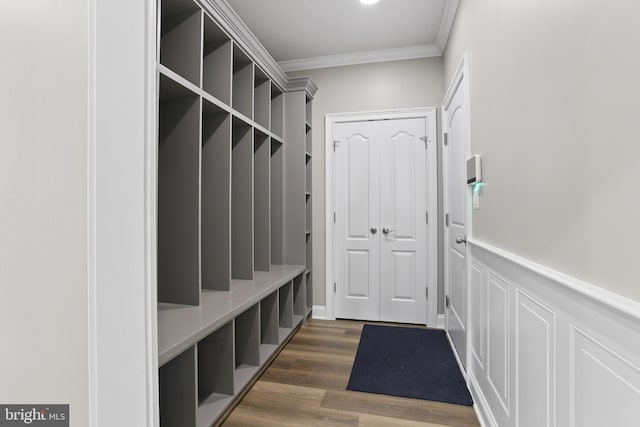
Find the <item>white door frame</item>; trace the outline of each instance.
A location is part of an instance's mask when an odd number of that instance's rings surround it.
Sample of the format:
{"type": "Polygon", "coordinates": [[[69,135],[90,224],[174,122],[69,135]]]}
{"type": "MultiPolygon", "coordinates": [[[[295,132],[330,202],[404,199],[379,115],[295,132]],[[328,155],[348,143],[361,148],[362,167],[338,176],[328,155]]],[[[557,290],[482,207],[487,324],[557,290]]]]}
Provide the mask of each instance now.
{"type": "Polygon", "coordinates": [[[89,366],[88,425],[94,427],[126,424],[147,427],[159,426],[156,309],[156,179],[157,150],[156,135],[156,1],[89,0],[87,20],[89,37],[88,44],[87,220],[88,346],[89,366]]]}
{"type": "MultiPolygon", "coordinates": [[[[457,89],[462,84],[466,86],[463,89],[465,114],[463,124],[465,137],[463,149],[468,159],[471,153],[470,96],[469,52],[465,52],[462,57],[447,87],[447,90],[443,99],[441,109],[442,113],[441,140],[444,141],[445,125],[444,127],[445,119],[444,115],[445,107],[449,105],[457,89]]],[[[470,307],[472,302],[469,298],[469,289],[470,265],[469,246],[467,245],[465,251],[465,257],[466,263],[465,267],[466,293],[465,297],[467,302],[465,316],[467,324],[465,326],[466,334],[465,338],[467,351],[466,352],[464,364],[459,360],[457,352],[454,351],[462,372],[466,375],[464,366],[469,366],[469,360],[470,336],[469,331],[470,307]]],[[[472,240],[472,215],[471,192],[467,190],[466,197],[465,224],[467,240],[472,240]]],[[[449,281],[447,280],[448,270],[448,260],[449,236],[447,232],[443,232],[443,236],[445,252],[444,254],[445,284],[445,295],[449,295],[449,281]]],[[[449,177],[449,172],[446,160],[443,155],[442,168],[443,190],[443,209],[448,205],[444,198],[448,196],[445,190],[449,177]]],[[[445,331],[449,328],[445,306],[445,331]]],[[[454,347],[451,338],[447,332],[448,337],[452,347],[454,347]]]]}
{"type": "Polygon", "coordinates": [[[392,119],[419,118],[425,118],[429,130],[427,150],[427,207],[429,215],[427,250],[429,265],[437,267],[428,269],[428,278],[429,297],[427,301],[427,324],[434,327],[437,325],[437,268],[438,263],[437,242],[437,225],[438,217],[437,194],[437,154],[436,150],[437,138],[436,106],[420,108],[391,110],[325,114],[325,208],[326,230],[325,238],[326,284],[326,319],[335,319],[334,304],[335,295],[334,290],[334,224],[333,220],[334,204],[334,180],[333,129],[334,124],[345,122],[392,119]]]}

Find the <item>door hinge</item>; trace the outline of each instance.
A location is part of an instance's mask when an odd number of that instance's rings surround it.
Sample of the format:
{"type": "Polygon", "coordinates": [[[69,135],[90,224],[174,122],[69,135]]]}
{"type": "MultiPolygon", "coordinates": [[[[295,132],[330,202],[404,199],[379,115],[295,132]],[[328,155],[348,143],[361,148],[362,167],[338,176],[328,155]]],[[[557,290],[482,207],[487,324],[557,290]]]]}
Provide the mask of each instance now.
{"type": "Polygon", "coordinates": [[[335,286],[333,286],[334,292],[335,294],[336,292],[336,283],[335,281],[333,285],[335,286]]]}
{"type": "Polygon", "coordinates": [[[447,213],[445,213],[445,226],[449,226],[450,219],[449,218],[449,214],[447,213]]]}
{"type": "Polygon", "coordinates": [[[336,223],[336,213],[334,210],[333,215],[333,222],[336,223]]]}
{"type": "Polygon", "coordinates": [[[443,143],[446,147],[448,144],[448,134],[449,136],[448,132],[445,132],[443,135],[443,143]]]}
{"type": "Polygon", "coordinates": [[[426,222],[428,225],[429,221],[429,215],[427,211],[426,213],[426,222]]]}
{"type": "Polygon", "coordinates": [[[445,296],[445,307],[448,308],[450,307],[450,298],[447,294],[447,296],[445,296]]]}
{"type": "Polygon", "coordinates": [[[429,296],[429,289],[427,285],[426,289],[426,293],[425,291],[426,296],[427,300],[429,296]]]}
{"type": "Polygon", "coordinates": [[[339,145],[340,141],[338,140],[334,140],[333,143],[333,151],[335,152],[337,148],[339,145]]]}

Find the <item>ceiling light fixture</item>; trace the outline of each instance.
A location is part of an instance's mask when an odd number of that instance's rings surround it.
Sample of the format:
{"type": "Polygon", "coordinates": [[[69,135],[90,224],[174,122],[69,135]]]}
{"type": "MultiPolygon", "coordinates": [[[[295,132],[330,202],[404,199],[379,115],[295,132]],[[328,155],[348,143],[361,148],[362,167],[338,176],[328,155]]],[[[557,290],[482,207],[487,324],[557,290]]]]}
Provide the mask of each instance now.
{"type": "Polygon", "coordinates": [[[376,3],[380,0],[360,0],[361,3],[367,5],[371,5],[376,3]]]}

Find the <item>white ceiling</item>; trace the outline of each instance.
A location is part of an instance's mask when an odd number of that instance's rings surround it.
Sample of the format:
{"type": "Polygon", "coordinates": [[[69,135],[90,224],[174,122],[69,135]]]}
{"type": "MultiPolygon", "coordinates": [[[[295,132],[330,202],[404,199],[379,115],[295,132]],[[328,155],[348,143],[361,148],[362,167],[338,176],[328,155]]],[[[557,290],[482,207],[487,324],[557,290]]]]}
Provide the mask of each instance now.
{"type": "Polygon", "coordinates": [[[453,21],[458,0],[381,0],[375,5],[363,5],[357,0],[226,0],[229,4],[285,71],[401,59],[441,55],[453,21]]]}

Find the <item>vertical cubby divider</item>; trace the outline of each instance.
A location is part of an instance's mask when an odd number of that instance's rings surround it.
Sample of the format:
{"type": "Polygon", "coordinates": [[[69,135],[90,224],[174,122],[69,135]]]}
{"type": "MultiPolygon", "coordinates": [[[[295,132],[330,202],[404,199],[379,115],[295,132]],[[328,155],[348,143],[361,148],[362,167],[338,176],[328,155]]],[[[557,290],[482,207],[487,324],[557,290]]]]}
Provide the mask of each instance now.
{"type": "Polygon", "coordinates": [[[231,267],[230,248],[231,240],[230,195],[231,185],[230,175],[231,171],[231,116],[223,110],[203,99],[202,152],[202,173],[201,230],[202,242],[201,246],[202,288],[205,289],[226,291],[230,289],[231,275],[231,267]]]}
{"type": "Polygon", "coordinates": [[[159,395],[160,421],[163,427],[172,427],[195,426],[196,422],[197,397],[196,372],[196,359],[195,348],[192,346],[159,368],[159,395]]]}
{"type": "Polygon", "coordinates": [[[162,302],[183,304],[198,305],[200,298],[200,231],[199,227],[200,215],[200,148],[201,104],[200,97],[167,77],[160,75],[159,94],[158,171],[158,300],[162,302]]]}
{"type": "Polygon", "coordinates": [[[213,22],[209,16],[205,14],[204,22],[203,63],[202,89],[227,105],[231,105],[231,86],[233,63],[233,44],[229,37],[213,22]]]}
{"type": "Polygon", "coordinates": [[[254,128],[254,269],[258,271],[270,271],[270,156],[270,137],[254,128]]]}
{"type": "Polygon", "coordinates": [[[160,13],[160,63],[178,74],[195,85],[199,87],[201,78],[201,48],[203,12],[192,0],[165,0],[161,2],[160,13]]]}
{"type": "Polygon", "coordinates": [[[235,44],[233,47],[233,67],[232,90],[232,107],[237,111],[250,119],[253,119],[254,76],[254,65],[250,58],[235,44]]]}
{"type": "Polygon", "coordinates": [[[239,119],[234,117],[232,121],[232,176],[231,217],[232,231],[231,252],[232,278],[251,280],[253,276],[253,146],[253,134],[251,126],[239,119]]]}
{"type": "Polygon", "coordinates": [[[271,259],[271,264],[276,265],[283,265],[283,175],[283,149],[282,144],[272,139],[271,144],[270,173],[270,190],[271,194],[270,201],[271,251],[270,249],[271,259]]]}

